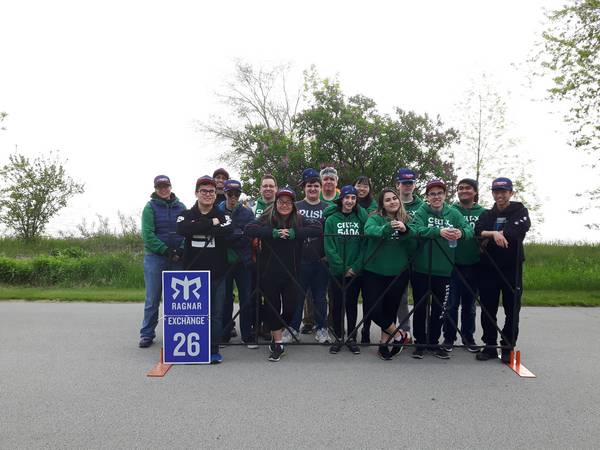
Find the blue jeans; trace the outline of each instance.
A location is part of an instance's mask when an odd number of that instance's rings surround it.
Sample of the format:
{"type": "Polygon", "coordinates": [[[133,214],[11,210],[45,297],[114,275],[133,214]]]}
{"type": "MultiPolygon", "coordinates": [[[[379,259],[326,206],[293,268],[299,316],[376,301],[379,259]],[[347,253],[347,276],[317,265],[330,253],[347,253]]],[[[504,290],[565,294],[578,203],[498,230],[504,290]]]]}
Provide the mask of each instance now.
{"type": "Polygon", "coordinates": [[[241,339],[245,342],[249,342],[253,341],[252,334],[252,325],[254,317],[254,309],[250,298],[251,288],[251,274],[250,269],[245,267],[241,262],[237,262],[234,267],[230,269],[226,279],[226,291],[223,318],[223,337],[228,338],[234,325],[232,320],[234,299],[233,288],[234,280],[237,287],[239,300],[239,307],[240,311],[239,316],[241,339]]]}
{"type": "Polygon", "coordinates": [[[460,272],[473,292],[477,293],[477,278],[476,265],[462,266],[457,265],[451,276],[450,288],[447,313],[444,323],[444,339],[453,342],[456,340],[457,330],[455,325],[458,323],[458,310],[461,306],[461,332],[463,339],[472,341],[474,336],[475,328],[476,310],[475,299],[467,287],[461,280],[457,274],[456,269],[460,272]]]}
{"type": "Polygon", "coordinates": [[[225,274],[221,278],[211,278],[210,283],[210,353],[219,353],[219,344],[223,335],[223,309],[225,306],[225,287],[227,283],[225,281],[225,274]]]}
{"type": "Polygon", "coordinates": [[[176,263],[171,261],[166,257],[161,255],[149,253],[144,255],[144,262],[143,262],[146,293],[145,299],[144,316],[140,331],[140,337],[155,338],[155,329],[158,322],[159,310],[160,303],[162,296],[162,272],[166,270],[182,270],[182,265],[178,262],[176,263]]]}
{"type": "Polygon", "coordinates": [[[312,294],[312,299],[314,306],[314,319],[317,329],[322,328],[326,328],[327,316],[327,310],[326,295],[329,278],[329,273],[327,268],[322,262],[313,262],[315,263],[301,264],[299,283],[301,287],[300,297],[291,325],[295,330],[299,330],[302,318],[306,293],[310,290],[312,294]]]}

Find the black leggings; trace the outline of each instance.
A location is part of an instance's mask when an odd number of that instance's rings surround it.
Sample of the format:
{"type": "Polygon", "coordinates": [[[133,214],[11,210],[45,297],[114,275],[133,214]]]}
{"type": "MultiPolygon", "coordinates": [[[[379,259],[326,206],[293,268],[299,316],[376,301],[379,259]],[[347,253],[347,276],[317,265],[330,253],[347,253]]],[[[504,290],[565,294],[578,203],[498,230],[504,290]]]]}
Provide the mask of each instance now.
{"type": "Polygon", "coordinates": [[[265,298],[264,317],[264,322],[270,331],[275,331],[284,328],[284,323],[289,327],[291,323],[296,309],[299,296],[299,290],[297,281],[288,276],[278,274],[273,276],[261,277],[260,286],[265,298]]]}
{"type": "Polygon", "coordinates": [[[450,278],[441,276],[431,275],[431,286],[429,286],[429,279],[427,274],[413,272],[411,276],[411,282],[413,289],[414,310],[413,323],[413,328],[416,344],[420,344],[424,347],[427,343],[432,348],[437,348],[439,341],[443,321],[445,316],[448,299],[450,278]],[[426,319],[427,313],[427,305],[428,301],[431,296],[432,293],[435,298],[431,298],[431,308],[428,323],[426,319]]]}
{"type": "Polygon", "coordinates": [[[386,276],[367,271],[363,273],[364,281],[364,296],[363,300],[366,304],[366,311],[369,311],[368,318],[370,319],[383,329],[387,329],[391,325],[395,324],[399,305],[404,291],[407,287],[409,278],[407,269],[398,276],[386,276]]]}
{"type": "Polygon", "coordinates": [[[344,301],[342,288],[345,287],[346,296],[345,299],[345,309],[347,324],[347,333],[349,338],[356,339],[356,333],[352,333],[356,327],[359,290],[360,289],[359,276],[345,278],[341,276],[335,276],[331,281],[332,305],[332,314],[333,328],[337,338],[343,339],[342,327],[343,325],[343,305],[344,301]]]}

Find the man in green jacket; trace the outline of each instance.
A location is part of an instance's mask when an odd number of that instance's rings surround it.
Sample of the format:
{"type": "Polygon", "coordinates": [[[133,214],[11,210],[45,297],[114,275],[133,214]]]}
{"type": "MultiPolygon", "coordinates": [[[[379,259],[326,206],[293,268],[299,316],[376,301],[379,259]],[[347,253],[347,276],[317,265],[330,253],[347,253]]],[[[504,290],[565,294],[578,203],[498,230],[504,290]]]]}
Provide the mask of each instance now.
{"type": "Polygon", "coordinates": [[[155,337],[155,329],[158,322],[159,307],[162,296],[162,271],[167,270],[182,270],[182,265],[181,261],[183,237],[176,233],[176,224],[177,218],[186,208],[171,191],[171,183],[169,177],[163,175],[159,175],[154,178],[154,191],[143,210],[141,231],[144,244],[144,277],[146,290],[144,316],[140,332],[139,347],[144,348],[148,347],[152,344],[155,337]]]}
{"type": "Polygon", "coordinates": [[[460,212],[445,203],[446,191],[446,184],[437,178],[427,182],[426,191],[427,202],[418,209],[409,225],[423,243],[418,250],[414,263],[414,268],[411,279],[415,304],[413,319],[414,333],[417,345],[413,354],[413,358],[422,359],[426,348],[430,349],[437,358],[449,359],[448,353],[439,346],[439,338],[448,298],[450,278],[454,263],[456,242],[460,239],[472,239],[473,231],[460,212]],[[431,293],[433,295],[428,325],[426,328],[427,304],[431,293]]]}
{"type": "MultiPolygon", "coordinates": [[[[476,353],[480,350],[475,344],[474,336],[476,311],[475,304],[475,294],[477,290],[477,282],[478,278],[477,269],[479,264],[480,254],[478,243],[475,239],[458,240],[455,256],[455,268],[451,275],[450,289],[447,314],[443,325],[444,333],[444,341],[442,346],[447,352],[452,350],[457,333],[458,315],[458,310],[461,306],[461,330],[462,342],[470,352],[476,353]]],[[[478,204],[478,181],[469,178],[465,178],[458,182],[457,191],[459,202],[452,206],[461,213],[470,227],[474,230],[476,222],[485,209],[478,204]]]]}

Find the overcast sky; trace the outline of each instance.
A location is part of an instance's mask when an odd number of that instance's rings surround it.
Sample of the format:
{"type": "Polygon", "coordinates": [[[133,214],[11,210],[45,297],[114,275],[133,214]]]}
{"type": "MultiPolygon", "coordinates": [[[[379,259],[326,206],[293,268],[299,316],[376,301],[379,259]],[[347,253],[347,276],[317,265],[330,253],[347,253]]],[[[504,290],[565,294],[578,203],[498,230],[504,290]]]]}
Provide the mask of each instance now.
{"type": "Polygon", "coordinates": [[[345,94],[361,93],[374,99],[383,113],[395,106],[449,118],[471,81],[484,71],[492,75],[507,96],[512,133],[519,138],[519,151],[535,161],[530,168],[543,206],[545,222],[538,230],[543,240],[600,240],[600,233],[590,233],[583,225],[596,218],[569,215],[568,210],[593,179],[590,171],[583,166],[584,157],[566,145],[567,132],[553,105],[532,101],[543,96],[543,85],[536,79],[531,87],[526,85],[527,72],[521,68],[541,30],[544,17],[542,7],[557,8],[563,1],[491,2],[473,1],[387,2],[309,1],[287,2],[170,2],[134,1],[70,2],[3,2],[0,11],[0,110],[9,114],[0,135],[0,164],[16,149],[29,156],[58,149],[68,160],[68,170],[86,185],[86,193],[78,197],[51,224],[48,231],[71,230],[86,216],[88,223],[98,214],[114,219],[117,211],[138,215],[152,190],[152,177],[162,172],[172,177],[174,190],[186,204],[191,205],[195,179],[221,165],[214,158],[224,148],[196,132],[193,122],[220,110],[215,94],[232,73],[235,57],[258,66],[291,61],[298,74],[314,63],[322,76],[338,76],[345,94]]]}

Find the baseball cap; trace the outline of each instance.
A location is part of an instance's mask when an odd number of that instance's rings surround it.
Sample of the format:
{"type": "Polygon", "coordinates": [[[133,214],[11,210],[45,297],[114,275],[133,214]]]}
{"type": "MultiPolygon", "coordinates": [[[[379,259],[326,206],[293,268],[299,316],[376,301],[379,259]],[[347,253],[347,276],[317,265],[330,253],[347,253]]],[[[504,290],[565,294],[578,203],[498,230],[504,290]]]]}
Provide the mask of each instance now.
{"type": "Polygon", "coordinates": [[[396,182],[401,183],[414,183],[416,180],[416,175],[411,169],[407,168],[401,168],[397,170],[395,177],[396,182]]]}
{"type": "Polygon", "coordinates": [[[491,191],[500,190],[513,191],[513,186],[512,181],[508,178],[504,177],[500,177],[495,179],[492,183],[491,191]]]}
{"type": "Polygon", "coordinates": [[[425,191],[427,193],[434,187],[441,187],[445,192],[446,190],[446,186],[444,182],[442,180],[438,179],[432,179],[427,183],[425,191]]]}
{"type": "Polygon", "coordinates": [[[296,198],[296,195],[294,191],[291,187],[286,185],[286,186],[279,189],[276,194],[276,198],[278,198],[283,195],[287,195],[291,197],[294,202],[296,198]]]}
{"type": "Polygon", "coordinates": [[[301,187],[309,182],[321,182],[319,173],[313,168],[307,168],[302,172],[301,187]]]}
{"type": "Polygon", "coordinates": [[[204,175],[197,179],[196,184],[196,190],[198,190],[199,186],[208,184],[209,185],[213,185],[211,186],[216,187],[216,183],[214,179],[208,175],[204,175]]]}
{"type": "Polygon", "coordinates": [[[159,175],[154,178],[154,186],[155,188],[161,185],[165,184],[171,186],[170,178],[168,176],[164,175],[159,175]]]}
{"type": "Polygon", "coordinates": [[[223,188],[224,192],[235,190],[242,192],[242,186],[240,182],[236,180],[231,179],[224,181],[224,186],[223,188]]]}

